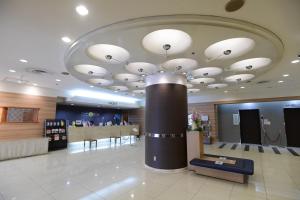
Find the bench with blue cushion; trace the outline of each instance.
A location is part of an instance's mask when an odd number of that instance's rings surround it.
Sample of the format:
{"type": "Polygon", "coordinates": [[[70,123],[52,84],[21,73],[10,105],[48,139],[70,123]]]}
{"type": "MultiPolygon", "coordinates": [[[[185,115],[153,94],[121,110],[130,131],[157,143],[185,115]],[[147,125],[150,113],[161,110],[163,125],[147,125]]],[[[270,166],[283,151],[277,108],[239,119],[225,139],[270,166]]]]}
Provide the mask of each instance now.
{"type": "Polygon", "coordinates": [[[240,183],[244,183],[247,182],[248,175],[253,175],[254,171],[254,161],[252,160],[239,158],[231,157],[216,155],[205,154],[204,158],[201,159],[197,158],[191,160],[190,163],[194,168],[195,172],[199,174],[210,176],[217,178],[228,180],[240,183]],[[226,158],[226,160],[233,161],[234,165],[226,162],[221,163],[223,164],[218,164],[214,161],[210,160],[213,158],[219,161],[221,161],[220,157],[221,158],[226,158]],[[206,159],[209,158],[211,159],[206,159]]]}

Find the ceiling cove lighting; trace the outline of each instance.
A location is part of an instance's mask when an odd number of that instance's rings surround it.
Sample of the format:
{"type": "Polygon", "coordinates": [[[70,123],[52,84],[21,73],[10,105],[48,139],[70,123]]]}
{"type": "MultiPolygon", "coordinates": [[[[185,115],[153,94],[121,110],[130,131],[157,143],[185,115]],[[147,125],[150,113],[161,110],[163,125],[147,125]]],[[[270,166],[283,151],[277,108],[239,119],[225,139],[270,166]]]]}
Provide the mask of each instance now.
{"type": "Polygon", "coordinates": [[[87,51],[88,55],[92,58],[106,63],[113,64],[118,64],[126,62],[130,57],[130,53],[125,49],[121,47],[115,45],[107,44],[96,44],[89,47],[88,47],[87,51]]]}
{"type": "Polygon", "coordinates": [[[230,66],[230,69],[234,71],[245,71],[256,70],[264,67],[269,65],[271,63],[271,59],[270,58],[266,58],[260,57],[262,58],[252,58],[244,60],[239,61],[235,63],[230,66]]]}
{"type": "Polygon", "coordinates": [[[142,43],[145,49],[155,54],[164,55],[172,55],[182,53],[184,52],[191,46],[192,42],[192,38],[185,32],[180,30],[174,29],[160,29],[162,30],[157,30],[150,33],[146,35],[143,39],[142,43]]]}
{"type": "Polygon", "coordinates": [[[82,97],[96,99],[109,101],[116,100],[119,102],[131,104],[136,104],[139,100],[140,99],[130,97],[126,97],[118,95],[108,93],[91,91],[87,90],[77,89],[78,90],[74,90],[70,91],[70,95],[74,97],[79,96],[77,97],[82,97]]]}
{"type": "Polygon", "coordinates": [[[24,59],[20,59],[19,61],[23,63],[28,63],[28,61],[24,59]]]}
{"type": "Polygon", "coordinates": [[[84,5],[79,5],[76,7],[76,11],[79,15],[84,16],[88,15],[89,11],[84,5]]]}
{"type": "Polygon", "coordinates": [[[294,60],[290,62],[293,64],[295,64],[300,62],[300,60],[296,59],[298,60],[294,60]]]}
{"type": "Polygon", "coordinates": [[[250,51],[254,48],[255,44],[254,40],[253,40],[249,38],[230,38],[232,39],[228,39],[217,42],[211,45],[206,49],[204,53],[207,58],[207,61],[220,60],[232,58],[235,58],[245,54],[250,51]]]}
{"type": "Polygon", "coordinates": [[[70,43],[71,41],[71,39],[69,37],[65,36],[61,38],[62,41],[66,43],[70,43]]]}

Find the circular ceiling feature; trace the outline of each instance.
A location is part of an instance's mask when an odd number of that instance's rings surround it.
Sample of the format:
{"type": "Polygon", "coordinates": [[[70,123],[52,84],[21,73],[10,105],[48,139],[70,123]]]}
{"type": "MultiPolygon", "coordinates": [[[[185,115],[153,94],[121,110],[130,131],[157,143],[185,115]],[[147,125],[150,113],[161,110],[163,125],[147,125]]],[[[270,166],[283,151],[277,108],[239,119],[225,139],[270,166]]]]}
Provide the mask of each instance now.
{"type": "Polygon", "coordinates": [[[176,58],[178,59],[174,59],[166,61],[162,66],[164,69],[177,72],[184,72],[189,71],[196,68],[198,65],[197,61],[193,59],[187,58],[176,58]]]}
{"type": "Polygon", "coordinates": [[[144,95],[145,94],[145,90],[133,90],[132,92],[136,94],[139,94],[144,95]]]}
{"type": "Polygon", "coordinates": [[[143,39],[142,43],[145,49],[155,54],[164,55],[172,55],[182,53],[186,51],[191,45],[192,44],[192,40],[190,36],[186,33],[180,30],[174,29],[162,29],[150,33],[146,35],[143,39]]]}
{"type": "Polygon", "coordinates": [[[140,77],[138,75],[126,73],[122,73],[120,74],[116,74],[114,77],[115,79],[120,81],[127,82],[133,82],[138,81],[140,77]]]}
{"type": "Polygon", "coordinates": [[[206,87],[216,89],[227,87],[228,85],[229,84],[221,83],[217,83],[215,84],[211,84],[206,87]]]}
{"type": "Polygon", "coordinates": [[[127,70],[132,73],[142,75],[148,74],[152,74],[157,72],[157,67],[153,64],[145,62],[132,62],[125,66],[126,70],[127,70]]]}
{"type": "Polygon", "coordinates": [[[142,88],[143,88],[147,85],[143,82],[132,82],[128,83],[128,85],[129,86],[133,88],[139,89],[142,88]]]}
{"type": "Polygon", "coordinates": [[[248,52],[254,48],[255,44],[254,40],[253,40],[249,38],[230,38],[232,39],[228,39],[221,41],[217,42],[209,46],[205,51],[205,55],[209,61],[216,60],[220,60],[234,58],[243,55],[248,52]]]}
{"type": "Polygon", "coordinates": [[[128,87],[124,86],[112,86],[110,87],[112,90],[119,91],[127,91],[128,89],[128,87]]]}
{"type": "Polygon", "coordinates": [[[107,86],[113,84],[113,80],[103,79],[90,79],[89,82],[95,84],[99,85],[100,86],[107,86]]]}
{"type": "Polygon", "coordinates": [[[264,67],[270,64],[271,63],[271,59],[269,58],[265,58],[261,57],[263,58],[252,58],[244,60],[239,61],[235,63],[230,66],[230,69],[236,71],[247,71],[259,69],[264,67]]]}
{"type": "Polygon", "coordinates": [[[186,86],[188,88],[192,88],[193,86],[193,84],[187,83],[186,86]]]}
{"type": "Polygon", "coordinates": [[[230,82],[242,82],[250,80],[254,78],[256,76],[252,74],[239,74],[235,75],[229,76],[225,78],[225,81],[230,82]]]}
{"type": "Polygon", "coordinates": [[[192,75],[195,77],[205,77],[216,76],[222,73],[224,71],[220,68],[216,67],[203,67],[205,68],[200,68],[193,71],[192,70],[192,75]]]}
{"type": "Polygon", "coordinates": [[[117,64],[125,62],[129,59],[130,55],[128,51],[125,49],[121,47],[113,45],[107,44],[98,44],[90,46],[87,50],[88,54],[88,55],[94,59],[99,60],[103,62],[113,64],[117,64]]]}
{"type": "Polygon", "coordinates": [[[215,79],[213,78],[199,78],[195,79],[192,79],[190,82],[194,84],[207,84],[215,82],[215,79]]]}
{"type": "Polygon", "coordinates": [[[108,71],[104,68],[98,66],[86,64],[82,64],[78,65],[75,65],[74,68],[77,72],[88,75],[93,76],[102,76],[106,75],[108,71]]]}
{"type": "Polygon", "coordinates": [[[200,89],[199,89],[193,88],[195,89],[187,89],[187,92],[190,93],[196,93],[200,91],[200,89]]]}

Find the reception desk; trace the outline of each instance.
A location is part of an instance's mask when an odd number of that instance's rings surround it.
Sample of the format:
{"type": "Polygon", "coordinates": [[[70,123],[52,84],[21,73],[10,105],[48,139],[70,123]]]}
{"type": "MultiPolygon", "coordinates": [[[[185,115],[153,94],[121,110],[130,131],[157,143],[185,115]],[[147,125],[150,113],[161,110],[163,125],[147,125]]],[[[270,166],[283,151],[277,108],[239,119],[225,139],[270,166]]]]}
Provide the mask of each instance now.
{"type": "Polygon", "coordinates": [[[104,126],[84,127],[69,127],[68,130],[68,141],[71,142],[75,142],[93,139],[95,140],[100,139],[107,138],[111,138],[125,136],[135,135],[135,136],[139,135],[139,126],[137,125],[127,125],[125,126],[104,126]]]}

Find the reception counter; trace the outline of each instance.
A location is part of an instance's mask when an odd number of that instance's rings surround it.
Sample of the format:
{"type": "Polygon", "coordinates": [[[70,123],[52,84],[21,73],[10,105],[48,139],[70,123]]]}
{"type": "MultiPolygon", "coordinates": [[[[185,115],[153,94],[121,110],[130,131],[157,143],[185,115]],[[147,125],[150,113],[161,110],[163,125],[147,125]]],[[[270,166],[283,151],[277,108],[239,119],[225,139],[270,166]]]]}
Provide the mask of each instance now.
{"type": "Polygon", "coordinates": [[[84,127],[69,127],[68,130],[68,142],[74,142],[83,141],[89,139],[96,139],[94,140],[100,139],[107,138],[124,136],[135,135],[135,136],[139,135],[139,126],[137,125],[127,125],[125,126],[104,126],[84,127]]]}

